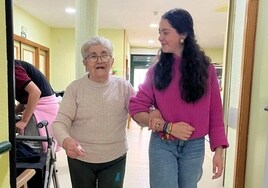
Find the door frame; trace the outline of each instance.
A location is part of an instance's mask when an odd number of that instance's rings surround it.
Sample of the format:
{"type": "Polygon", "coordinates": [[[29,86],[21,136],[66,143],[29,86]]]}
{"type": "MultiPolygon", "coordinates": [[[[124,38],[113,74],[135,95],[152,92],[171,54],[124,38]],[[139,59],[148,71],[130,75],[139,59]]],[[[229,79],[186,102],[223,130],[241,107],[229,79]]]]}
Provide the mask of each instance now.
{"type": "Polygon", "coordinates": [[[247,0],[246,7],[244,35],[242,54],[242,62],[241,73],[242,71],[241,78],[241,89],[238,114],[237,140],[237,144],[235,164],[235,173],[234,188],[244,188],[245,186],[246,163],[247,157],[247,148],[249,125],[250,110],[251,98],[252,82],[253,74],[255,51],[255,42],[257,22],[258,12],[259,0],[247,0]]]}
{"type": "Polygon", "coordinates": [[[16,158],[15,131],[15,99],[14,68],[14,55],[13,34],[13,6],[12,1],[8,0],[5,0],[5,5],[6,27],[6,38],[7,60],[7,67],[8,89],[8,111],[9,141],[12,145],[12,148],[9,153],[9,159],[10,181],[10,188],[16,188],[16,178],[17,174],[16,167],[16,158]]]}
{"type": "MultiPolygon", "coordinates": [[[[246,165],[247,155],[247,151],[249,128],[250,107],[251,101],[251,95],[252,83],[254,60],[255,41],[256,31],[257,19],[259,0],[246,0],[245,18],[242,53],[241,72],[241,78],[240,93],[238,110],[237,123],[236,146],[236,152],[234,167],[234,172],[233,188],[244,188],[245,186],[246,165]]],[[[224,114],[228,114],[228,106],[230,89],[225,86],[228,86],[230,82],[230,69],[232,56],[233,36],[234,25],[233,21],[235,16],[235,5],[236,1],[230,1],[229,6],[228,31],[227,36],[228,38],[226,48],[226,63],[225,67],[226,71],[225,76],[224,99],[224,114]]]]}

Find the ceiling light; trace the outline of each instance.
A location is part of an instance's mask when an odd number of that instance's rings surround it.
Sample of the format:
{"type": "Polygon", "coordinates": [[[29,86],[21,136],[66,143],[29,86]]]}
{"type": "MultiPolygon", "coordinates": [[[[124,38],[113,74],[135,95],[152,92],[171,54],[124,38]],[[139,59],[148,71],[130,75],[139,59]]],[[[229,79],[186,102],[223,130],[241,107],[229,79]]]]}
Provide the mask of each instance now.
{"type": "Polygon", "coordinates": [[[67,8],[66,7],[65,12],[69,14],[73,14],[77,11],[73,8],[67,8]]]}
{"type": "Polygon", "coordinates": [[[150,44],[154,44],[156,42],[153,40],[148,40],[149,45],[150,44]]]}
{"type": "Polygon", "coordinates": [[[153,23],[149,25],[149,27],[154,28],[158,28],[158,24],[155,24],[153,23]]]}

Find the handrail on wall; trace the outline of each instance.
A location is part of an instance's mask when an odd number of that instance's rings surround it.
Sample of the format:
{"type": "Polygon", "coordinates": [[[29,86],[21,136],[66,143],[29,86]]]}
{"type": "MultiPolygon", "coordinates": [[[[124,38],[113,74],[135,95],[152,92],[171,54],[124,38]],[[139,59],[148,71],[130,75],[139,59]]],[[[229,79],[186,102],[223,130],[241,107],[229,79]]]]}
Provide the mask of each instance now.
{"type": "Polygon", "coordinates": [[[10,150],[12,147],[11,143],[8,141],[3,141],[5,142],[1,142],[0,145],[0,155],[10,150]]]}

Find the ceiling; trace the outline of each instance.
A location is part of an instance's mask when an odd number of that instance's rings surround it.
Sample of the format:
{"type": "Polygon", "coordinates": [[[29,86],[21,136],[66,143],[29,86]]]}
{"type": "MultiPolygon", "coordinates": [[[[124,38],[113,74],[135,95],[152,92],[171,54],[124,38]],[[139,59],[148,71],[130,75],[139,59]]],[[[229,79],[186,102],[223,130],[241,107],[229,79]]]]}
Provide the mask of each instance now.
{"type": "MultiPolygon", "coordinates": [[[[168,10],[174,8],[182,8],[188,10],[192,15],[194,22],[194,26],[198,43],[205,48],[218,48],[223,47],[227,21],[228,4],[229,0],[98,0],[99,28],[125,29],[131,47],[159,47],[158,36],[158,28],[150,28],[149,24],[154,23],[158,24],[159,21],[162,14],[168,10]],[[155,44],[148,44],[148,40],[154,40],[155,44]]],[[[75,8],[75,0],[13,0],[14,4],[27,12],[42,22],[51,27],[70,28],[74,28],[75,22],[75,15],[68,15],[64,12],[66,7],[71,7],[75,8]]]]}

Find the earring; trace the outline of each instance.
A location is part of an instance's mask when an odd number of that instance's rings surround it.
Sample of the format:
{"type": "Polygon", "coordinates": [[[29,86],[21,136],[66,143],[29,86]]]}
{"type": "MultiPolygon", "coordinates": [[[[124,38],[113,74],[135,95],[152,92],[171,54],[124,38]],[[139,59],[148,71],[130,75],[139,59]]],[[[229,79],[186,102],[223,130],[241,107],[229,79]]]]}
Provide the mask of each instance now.
{"type": "Polygon", "coordinates": [[[181,38],[180,41],[181,44],[184,44],[184,38],[181,38]]]}

